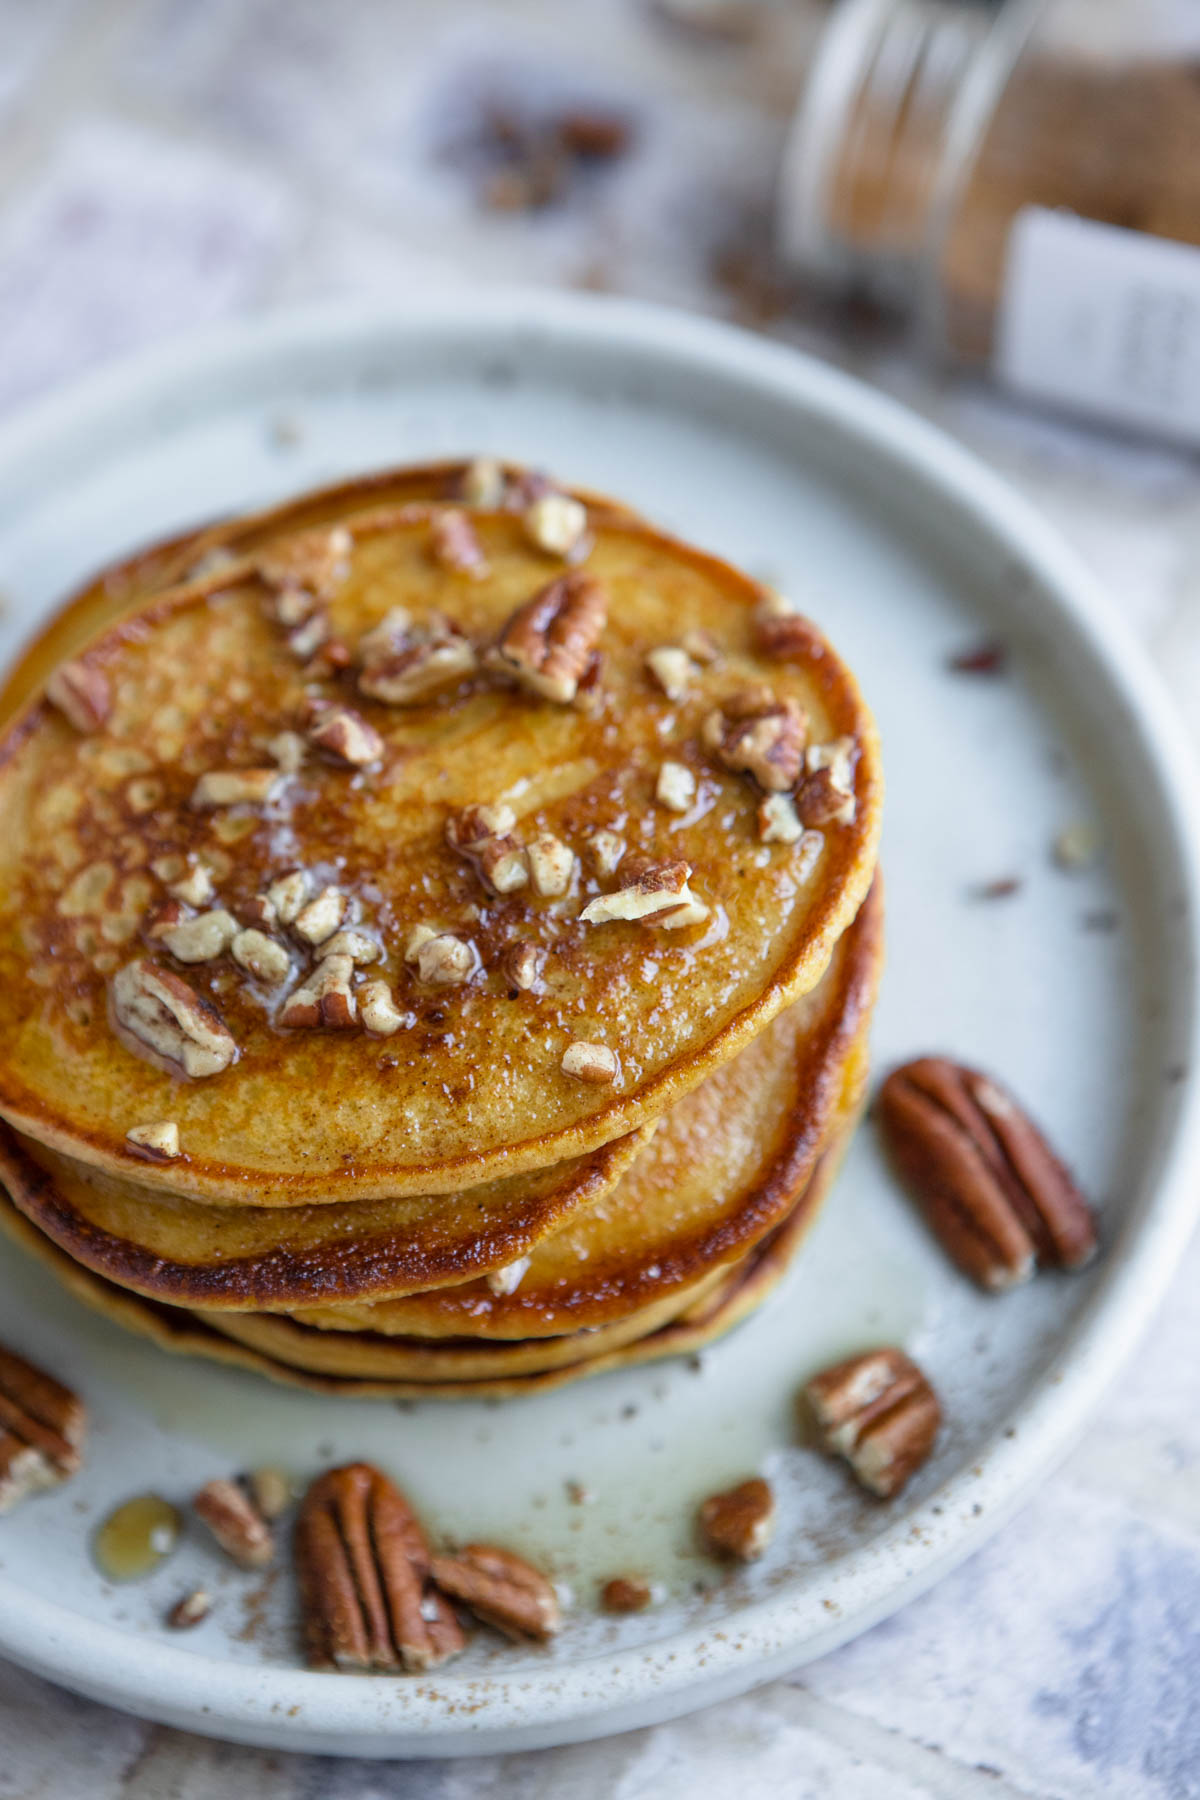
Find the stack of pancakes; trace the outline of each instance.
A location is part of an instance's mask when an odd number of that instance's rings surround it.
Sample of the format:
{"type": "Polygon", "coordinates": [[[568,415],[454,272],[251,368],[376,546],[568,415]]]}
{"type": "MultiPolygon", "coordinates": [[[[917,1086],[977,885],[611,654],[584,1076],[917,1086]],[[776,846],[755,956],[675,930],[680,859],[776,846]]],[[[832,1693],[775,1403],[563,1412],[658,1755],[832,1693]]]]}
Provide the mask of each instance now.
{"type": "Polygon", "coordinates": [[[0,1221],[88,1302],[159,1342],[327,1391],[448,1397],[510,1394],[701,1345],[748,1313],[787,1266],[828,1185],[860,1102],[882,933],[875,867],[882,785],[874,729],[851,677],[824,638],[744,574],[655,530],[623,505],[560,491],[525,471],[477,463],[388,473],[174,541],[102,576],[65,608],[8,678],[0,743],[0,1069],[0,1221]]]}

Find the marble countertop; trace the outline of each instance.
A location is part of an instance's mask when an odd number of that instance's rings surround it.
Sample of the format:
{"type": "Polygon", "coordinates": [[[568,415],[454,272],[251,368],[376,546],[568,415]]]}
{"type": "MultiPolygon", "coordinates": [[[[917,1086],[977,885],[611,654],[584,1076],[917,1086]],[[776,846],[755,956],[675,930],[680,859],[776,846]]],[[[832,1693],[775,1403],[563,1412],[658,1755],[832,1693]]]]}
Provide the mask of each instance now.
{"type": "MultiPolygon", "coordinates": [[[[11,408],[118,353],[217,318],[333,293],[400,294],[434,278],[522,279],[631,292],[739,319],[841,362],[936,419],[1033,498],[1101,573],[1192,721],[1200,698],[1200,486],[1195,459],[1029,416],[989,389],[922,369],[891,327],[859,315],[853,325],[781,282],[766,252],[769,179],[812,19],[801,5],[627,0],[454,0],[0,0],[0,408],[11,408]],[[609,163],[514,167],[497,138],[575,108],[616,112],[630,124],[629,148],[609,163]]],[[[888,1623],[794,1677],[685,1721],[570,1750],[469,1761],[382,1765],[292,1757],[227,1747],[116,1715],[0,1664],[0,1800],[218,1800],[252,1791],[260,1800],[488,1800],[491,1795],[601,1795],[626,1800],[737,1792],[747,1800],[1005,1800],[1185,1800],[1200,1795],[1200,1426],[1195,1370],[1200,1366],[1200,1246],[1194,1245],[1152,1332],[1078,1449],[990,1547],[888,1623]]]]}

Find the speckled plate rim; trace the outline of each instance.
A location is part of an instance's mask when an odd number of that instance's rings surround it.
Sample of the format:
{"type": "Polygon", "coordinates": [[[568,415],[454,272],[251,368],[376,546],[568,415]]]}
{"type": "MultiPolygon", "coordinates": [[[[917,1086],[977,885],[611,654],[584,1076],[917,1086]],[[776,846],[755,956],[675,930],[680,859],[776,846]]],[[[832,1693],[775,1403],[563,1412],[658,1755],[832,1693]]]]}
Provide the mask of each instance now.
{"type": "Polygon", "coordinates": [[[39,1674],[143,1716],[237,1741],[361,1756],[485,1753],[576,1741],[669,1718],[744,1690],[835,1648],[911,1599],[983,1544],[1066,1452],[1149,1321],[1180,1257],[1200,1204],[1200,1011],[1196,995],[1200,957],[1200,791],[1190,747],[1153,669],[1084,566],[1036,511],[955,442],[896,403],[804,355],[708,321],[624,300],[510,290],[479,298],[449,289],[418,303],[320,306],[227,327],[151,352],[73,387],[0,428],[0,479],[16,494],[66,444],[147,429],[158,415],[181,416],[185,400],[240,378],[251,392],[255,369],[312,367],[350,343],[491,342],[498,349],[543,344],[560,356],[614,351],[692,375],[699,388],[717,378],[775,418],[790,411],[800,432],[829,426],[881,472],[922,490],[932,508],[991,556],[1006,555],[1032,579],[1063,640],[1120,709],[1141,758],[1147,817],[1179,904],[1173,917],[1176,1042],[1187,1074],[1162,1102],[1156,1155],[1091,1297],[1060,1350],[974,1463],[888,1523],[816,1588],[786,1587],[713,1626],[690,1627],[647,1646],[553,1661],[506,1678],[441,1672],[430,1680],[353,1680],[289,1668],[236,1666],[87,1620],[0,1575],[0,1651],[39,1674]]]}

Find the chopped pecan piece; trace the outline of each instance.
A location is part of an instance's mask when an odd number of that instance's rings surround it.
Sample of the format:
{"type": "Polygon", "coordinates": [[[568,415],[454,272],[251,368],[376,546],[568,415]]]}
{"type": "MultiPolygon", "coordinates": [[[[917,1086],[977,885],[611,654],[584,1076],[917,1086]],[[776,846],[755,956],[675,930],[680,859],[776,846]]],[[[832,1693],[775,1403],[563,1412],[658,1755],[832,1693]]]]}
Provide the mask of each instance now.
{"type": "Polygon", "coordinates": [[[476,671],[479,663],[470,640],[446,619],[434,616],[423,627],[415,627],[402,609],[394,609],[359,642],[359,689],[369,697],[393,706],[417,705],[476,671]]]}
{"type": "Polygon", "coordinates": [[[451,847],[467,855],[476,851],[489,839],[508,837],[516,823],[516,817],[511,807],[503,803],[494,805],[472,805],[447,818],[446,835],[451,847]]]}
{"type": "Polygon", "coordinates": [[[154,934],[177,959],[186,963],[197,963],[212,960],[222,955],[229,948],[239,929],[236,919],[224,909],[214,909],[163,928],[156,928],[154,934]]]}
{"type": "Polygon", "coordinates": [[[329,956],[319,963],[300,986],[288,996],[279,1014],[279,1024],[289,1028],[307,1028],[350,1029],[357,1023],[357,1004],[351,985],[355,965],[349,956],[329,956]]]}
{"type": "Polygon", "coordinates": [[[344,929],[337,931],[320,945],[315,954],[318,962],[331,955],[347,955],[356,966],[367,966],[380,960],[382,952],[378,943],[361,931],[344,929]]]}
{"type": "Polygon", "coordinates": [[[575,859],[573,851],[552,833],[542,833],[530,844],[525,852],[530,879],[535,893],[543,897],[559,897],[567,893],[574,873],[575,859]]]}
{"type": "Polygon", "coordinates": [[[367,1031],[380,1036],[391,1036],[405,1024],[405,1016],[396,1006],[390,987],[386,981],[379,979],[364,984],[358,994],[359,1011],[362,1022],[367,1031]]]}
{"type": "Polygon", "coordinates": [[[262,1518],[269,1523],[276,1521],[287,1511],[292,1499],[292,1485],[288,1474],[280,1468],[268,1465],[253,1469],[245,1478],[254,1504],[262,1518]]]}
{"type": "Polygon", "coordinates": [[[588,523],[587,511],[583,504],[569,495],[553,491],[535,498],[524,511],[522,523],[527,536],[534,545],[548,554],[565,559],[576,558],[585,546],[588,523]]]}
{"type": "Polygon", "coordinates": [[[701,627],[690,627],[681,637],[680,646],[693,662],[705,666],[709,666],[717,662],[721,655],[720,647],[711,633],[701,627]]]}
{"type": "Polygon", "coordinates": [[[193,1509],[210,1530],[223,1551],[243,1569],[256,1569],[265,1567],[273,1561],[275,1553],[274,1537],[267,1523],[250,1499],[235,1482],[225,1479],[213,1479],[199,1490],[193,1500],[193,1509]]]}
{"type": "Polygon", "coordinates": [[[604,1582],[601,1589],[601,1604],[606,1611],[621,1614],[627,1614],[642,1611],[650,1605],[653,1597],[650,1587],[640,1579],[618,1575],[604,1582]]]}
{"type": "Polygon", "coordinates": [[[856,801],[854,791],[854,772],[857,748],[852,738],[844,737],[823,745],[809,745],[805,758],[805,773],[797,785],[795,796],[796,807],[806,826],[815,827],[833,822],[851,824],[856,816],[856,801]]]}
{"type": "Polygon", "coordinates": [[[890,1152],[934,1232],[954,1261],[984,1289],[1001,1290],[1028,1279],[1036,1262],[1071,1270],[1083,1266],[1096,1251],[1096,1234],[1091,1208],[1032,1120],[989,1077],[941,1057],[925,1057],[896,1069],[883,1084],[876,1114],[890,1152]]]}
{"type": "Polygon", "coordinates": [[[46,699],[57,708],[79,733],[90,734],[102,729],[111,712],[111,693],[108,681],[103,672],[81,660],[62,663],[50,676],[46,685],[46,699]]]}
{"type": "Polygon", "coordinates": [[[270,911],[270,919],[258,919],[256,923],[279,923],[288,927],[294,923],[308,899],[310,888],[309,876],[302,870],[295,870],[271,883],[266,892],[265,900],[270,911]]]}
{"type": "Polygon", "coordinates": [[[656,648],[647,653],[644,662],[667,698],[672,701],[678,701],[684,697],[696,672],[695,664],[684,648],[678,646],[669,645],[656,648]]]}
{"type": "Polygon", "coordinates": [[[348,904],[346,898],[336,886],[328,885],[301,908],[292,921],[292,931],[311,945],[322,945],[338,928],[345,917],[348,904]]]}
{"type": "Polygon", "coordinates": [[[291,970],[291,957],[283,945],[256,928],[239,930],[230,944],[231,955],[238,964],[256,979],[269,986],[277,986],[286,980],[291,970]]]}
{"type": "Polygon", "coordinates": [[[560,1628],[560,1612],[556,1592],[544,1575],[512,1552],[489,1545],[469,1544],[455,1556],[434,1556],[431,1567],[434,1581],[443,1592],[465,1604],[480,1619],[516,1641],[545,1641],[560,1628]]]}
{"type": "Polygon", "coordinates": [[[485,658],[488,668],[512,677],[535,694],[563,705],[573,702],[607,617],[607,594],[601,584],[583,573],[570,573],[549,583],[513,613],[485,658]]]}
{"type": "Polygon", "coordinates": [[[192,793],[190,804],[194,810],[209,810],[242,804],[263,804],[273,797],[282,779],[279,769],[252,768],[248,769],[210,771],[200,777],[192,793]]]}
{"type": "Polygon", "coordinates": [[[266,748],[283,774],[292,775],[298,773],[304,763],[306,752],[306,744],[304,739],[297,731],[285,730],[274,735],[266,744],[266,748]]]}
{"type": "Polygon", "coordinates": [[[545,949],[526,941],[518,941],[508,946],[503,955],[502,968],[505,978],[517,989],[527,991],[533,989],[540,978],[546,959],[545,949]]]}
{"type": "Polygon", "coordinates": [[[626,843],[616,832],[606,828],[601,828],[592,833],[587,840],[589,859],[595,872],[602,877],[610,876],[616,871],[625,853],[626,843]]]}
{"type": "Polygon", "coordinates": [[[298,591],[312,596],[314,602],[330,600],[348,573],[353,541],[348,530],[341,526],[314,528],[299,532],[274,544],[257,555],[256,564],[260,578],[281,595],[298,591]]]}
{"type": "Polygon", "coordinates": [[[126,1140],[133,1148],[134,1152],[153,1160],[175,1160],[181,1155],[180,1136],[176,1121],[155,1121],[130,1128],[126,1133],[126,1140]]]}
{"type": "Polygon", "coordinates": [[[511,836],[488,838],[471,852],[471,858],[475,863],[484,882],[498,895],[515,892],[529,882],[530,866],[526,851],[511,836]]]}
{"type": "Polygon", "coordinates": [[[614,893],[599,896],[584,907],[580,915],[583,921],[596,924],[622,920],[649,920],[659,927],[672,929],[700,922],[708,915],[708,907],[692,893],[689,884],[692,868],[684,860],[663,864],[626,863],[622,884],[614,893]]]}
{"type": "Polygon", "coordinates": [[[197,1078],[217,1074],[231,1065],[238,1055],[237,1044],[213,1006],[172,973],[143,958],[120,969],[111,980],[111,999],[115,1021],[128,1033],[165,1060],[178,1064],[187,1075],[197,1078]]]}
{"type": "Polygon", "coordinates": [[[567,1048],[563,1055],[561,1065],[563,1074],[582,1082],[594,1085],[606,1085],[614,1082],[619,1074],[619,1058],[608,1046],[596,1042],[574,1041],[567,1048]]]}
{"type": "Polygon", "coordinates": [[[13,1353],[0,1346],[0,1514],[10,1510],[30,1494],[58,1485],[79,1469],[87,1419],[83,1403],[69,1389],[13,1353]]]}
{"type": "Polygon", "coordinates": [[[790,698],[780,700],[767,690],[748,690],[725,701],[722,707],[709,714],[702,728],[703,742],[721,764],[734,772],[750,774],[764,790],[782,792],[792,788],[802,770],[807,721],[801,708],[790,698]]]}
{"type": "Polygon", "coordinates": [[[700,1530],[708,1548],[717,1555],[744,1561],[754,1560],[761,1556],[769,1545],[775,1526],[775,1500],[769,1485],[762,1477],[754,1477],[729,1490],[711,1495],[700,1506],[698,1517],[700,1530]]]}
{"type": "Polygon", "coordinates": [[[518,1289],[522,1280],[530,1265],[531,1258],[526,1255],[504,1266],[487,1272],[485,1276],[486,1285],[493,1294],[499,1297],[510,1295],[518,1289]]]}
{"type": "Polygon", "coordinates": [[[771,793],[758,807],[759,836],[763,842],[797,843],[806,828],[797,811],[792,796],[785,793],[771,793]]]}
{"type": "Polygon", "coordinates": [[[815,1423],[821,1448],[846,1460],[861,1483],[880,1498],[889,1498],[898,1493],[930,1454],[940,1425],[941,1409],[933,1389],[917,1365],[900,1349],[887,1347],[849,1358],[820,1372],[804,1386],[803,1396],[815,1423]]]}
{"type": "Polygon", "coordinates": [[[465,1641],[453,1609],[430,1582],[430,1555],[424,1533],[406,1498],[378,1469],[359,1463],[328,1471],[313,1483],[300,1508],[295,1543],[307,1658],[310,1668],[428,1671],[461,1651],[465,1641]]]}
{"type": "Polygon", "coordinates": [[[414,955],[407,958],[415,967],[418,978],[426,984],[437,986],[459,985],[468,980],[478,965],[478,957],[473,945],[451,933],[437,933],[421,942],[414,955]]]}
{"type": "Polygon", "coordinates": [[[207,864],[197,861],[180,878],[168,884],[167,891],[175,900],[197,907],[207,906],[215,891],[212,871],[207,864]]]}
{"type": "Polygon", "coordinates": [[[332,625],[327,613],[323,609],[312,613],[304,622],[294,627],[288,634],[287,640],[290,651],[301,662],[308,664],[332,637],[332,625]]]}
{"type": "Polygon", "coordinates": [[[349,708],[330,706],[320,708],[308,729],[308,737],[312,743],[345,764],[355,767],[364,767],[379,760],[384,750],[383,738],[360,714],[349,708]]]}
{"type": "Polygon", "coordinates": [[[810,659],[819,647],[819,641],[811,623],[792,608],[782,596],[767,591],[758,605],[755,615],[755,632],[757,647],[763,655],[778,661],[810,659]]]}
{"type": "Polygon", "coordinates": [[[470,462],[462,473],[459,483],[459,495],[467,505],[482,509],[498,509],[503,503],[505,496],[506,480],[503,468],[499,462],[489,457],[479,457],[470,462]]]}
{"type": "Polygon", "coordinates": [[[169,1628],[176,1630],[192,1629],[202,1623],[212,1611],[212,1598],[206,1590],[198,1588],[181,1597],[167,1613],[165,1622],[169,1628]]]}
{"type": "Polygon", "coordinates": [[[659,803],[671,811],[682,814],[687,812],[696,800],[696,776],[687,765],[669,759],[661,765],[656,785],[656,797],[659,803]]]}
{"type": "Polygon", "coordinates": [[[431,527],[432,549],[435,560],[444,568],[479,579],[487,576],[489,572],[488,564],[473,523],[466,513],[454,508],[448,508],[434,516],[431,527]]]}

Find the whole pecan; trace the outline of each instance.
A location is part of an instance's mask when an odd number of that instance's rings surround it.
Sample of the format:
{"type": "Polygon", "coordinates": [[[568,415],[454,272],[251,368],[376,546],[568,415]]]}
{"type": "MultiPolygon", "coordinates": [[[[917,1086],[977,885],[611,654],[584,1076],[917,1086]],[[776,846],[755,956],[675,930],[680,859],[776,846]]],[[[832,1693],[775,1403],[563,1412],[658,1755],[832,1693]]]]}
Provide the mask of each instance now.
{"type": "Polygon", "coordinates": [[[110,989],[113,1017],[126,1033],[162,1058],[178,1065],[188,1075],[196,1079],[220,1073],[238,1058],[237,1044],[213,1006],[173,973],[145,958],[124,967],[113,976],[110,989]]]}
{"type": "Polygon", "coordinates": [[[563,704],[572,703],[607,618],[607,594],[603,586],[587,574],[573,572],[554,579],[513,612],[485,659],[489,669],[512,676],[536,695],[563,704]]]}
{"type": "Polygon", "coordinates": [[[1089,1261],[1097,1246],[1092,1211],[1068,1172],[1032,1121],[990,1077],[941,1057],[922,1057],[894,1071],[882,1086],[876,1114],[891,1155],[938,1238],[959,1267],[985,1289],[1002,1290],[1029,1279],[1036,1264],[1074,1270],[1089,1261]]]}
{"type": "Polygon", "coordinates": [[[0,1513],[7,1511],[31,1493],[63,1482],[78,1470],[86,1424],[86,1409],[74,1393],[12,1352],[0,1347],[0,1513]]]}
{"type": "Polygon", "coordinates": [[[516,1641],[544,1641],[557,1632],[561,1623],[557,1596],[551,1583],[535,1568],[513,1553],[490,1545],[469,1544],[455,1555],[435,1556],[432,1561],[432,1576],[439,1589],[465,1604],[477,1617],[516,1641]]]}
{"type": "Polygon", "coordinates": [[[820,1372],[807,1383],[802,1393],[815,1424],[821,1448],[846,1460],[863,1486],[883,1499],[895,1495],[929,1456],[940,1425],[941,1409],[935,1393],[919,1367],[899,1348],[885,1347],[846,1359],[820,1372]]]}
{"type": "Polygon", "coordinates": [[[355,1463],[326,1472],[313,1483],[302,1503],[297,1522],[295,1546],[307,1660],[312,1668],[425,1671],[437,1666],[462,1650],[465,1640],[453,1608],[431,1583],[429,1549],[424,1533],[405,1496],[383,1473],[369,1464],[355,1463]]]}

